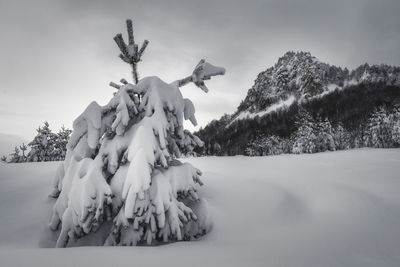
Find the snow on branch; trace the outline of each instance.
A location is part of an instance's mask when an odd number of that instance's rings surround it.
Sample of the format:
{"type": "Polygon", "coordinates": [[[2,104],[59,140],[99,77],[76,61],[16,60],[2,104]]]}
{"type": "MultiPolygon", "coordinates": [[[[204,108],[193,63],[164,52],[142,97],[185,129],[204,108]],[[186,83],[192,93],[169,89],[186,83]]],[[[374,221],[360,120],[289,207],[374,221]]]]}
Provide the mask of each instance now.
{"type": "Polygon", "coordinates": [[[225,68],[215,66],[207,62],[203,59],[202,59],[197,65],[194,70],[192,74],[192,75],[178,81],[178,87],[181,87],[185,85],[190,82],[192,82],[198,87],[207,93],[209,91],[204,82],[204,80],[209,80],[213,76],[220,75],[224,75],[225,73],[225,68]]]}

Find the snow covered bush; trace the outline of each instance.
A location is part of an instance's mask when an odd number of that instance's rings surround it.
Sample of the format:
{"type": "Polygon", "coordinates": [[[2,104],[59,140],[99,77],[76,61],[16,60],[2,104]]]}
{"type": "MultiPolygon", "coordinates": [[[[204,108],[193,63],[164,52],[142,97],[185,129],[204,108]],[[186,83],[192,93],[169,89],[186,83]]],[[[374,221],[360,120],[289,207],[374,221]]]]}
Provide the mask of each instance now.
{"type": "Polygon", "coordinates": [[[54,206],[50,226],[55,231],[59,230],[56,246],[63,247],[70,245],[79,238],[85,236],[91,245],[127,245],[146,244],[151,245],[178,240],[190,240],[206,233],[210,228],[210,224],[206,201],[200,199],[197,193],[197,185],[202,185],[200,178],[201,172],[189,163],[183,163],[177,160],[182,151],[192,151],[194,147],[204,145],[201,140],[184,129],[183,120],[189,120],[196,126],[195,109],[193,104],[189,99],[183,98],[179,88],[187,83],[192,82],[206,92],[208,91],[204,81],[216,75],[224,74],[225,70],[201,60],[189,77],[168,84],[156,76],[138,79],[137,65],[148,42],[146,40],[141,50],[133,41],[132,22],[127,20],[129,44],[125,44],[120,33],[114,39],[121,51],[120,57],[132,67],[134,84],[122,79],[120,85],[109,83],[118,90],[104,107],[93,101],[74,122],[72,135],[68,143],[65,161],[59,166],[55,179],[53,197],[58,197],[54,206]]]}

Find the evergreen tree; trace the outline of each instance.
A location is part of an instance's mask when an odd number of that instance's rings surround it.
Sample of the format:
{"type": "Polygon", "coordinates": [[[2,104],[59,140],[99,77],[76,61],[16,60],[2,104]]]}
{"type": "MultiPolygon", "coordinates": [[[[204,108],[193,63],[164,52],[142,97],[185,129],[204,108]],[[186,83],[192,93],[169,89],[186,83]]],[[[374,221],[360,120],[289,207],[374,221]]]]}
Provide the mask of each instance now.
{"type": "Polygon", "coordinates": [[[310,97],[321,93],[323,90],[322,84],[320,82],[319,78],[314,77],[312,74],[316,72],[309,69],[307,69],[305,75],[301,77],[303,83],[301,88],[300,89],[306,97],[310,97]]]}
{"type": "Polygon", "coordinates": [[[38,162],[43,161],[51,161],[54,154],[54,148],[56,140],[56,135],[50,130],[48,122],[45,122],[43,126],[37,129],[37,134],[32,141],[28,144],[31,148],[31,149],[28,155],[28,161],[38,162]]]}
{"type": "Polygon", "coordinates": [[[27,146],[23,143],[19,148],[21,149],[22,153],[22,162],[26,162],[26,158],[25,151],[27,150],[27,146]]]}
{"type": "Polygon", "coordinates": [[[277,136],[271,135],[273,136],[260,136],[255,139],[256,140],[251,141],[246,149],[246,155],[253,156],[257,156],[276,155],[284,153],[290,153],[284,149],[286,149],[287,142],[283,139],[277,136]]]}
{"type": "Polygon", "coordinates": [[[72,132],[73,131],[69,129],[64,127],[64,124],[59,131],[56,136],[56,140],[54,146],[54,150],[52,160],[64,160],[67,150],[67,144],[69,139],[72,132]]]}
{"type": "Polygon", "coordinates": [[[391,136],[390,121],[385,109],[382,106],[372,113],[370,117],[367,122],[366,129],[364,133],[364,145],[371,147],[382,148],[391,147],[393,142],[391,136]]]}
{"type": "MultiPolygon", "coordinates": [[[[189,120],[196,126],[195,110],[192,102],[182,97],[180,88],[191,81],[204,92],[208,91],[204,81],[216,75],[224,74],[225,70],[201,60],[190,76],[168,84],[157,77],[147,77],[139,80],[136,72],[134,76],[134,84],[122,79],[120,85],[113,83],[109,84],[118,89],[108,104],[103,107],[93,101],[73,123],[73,132],[67,146],[67,154],[64,162],[60,165],[55,178],[55,188],[51,196],[58,197],[54,206],[50,227],[54,230],[60,229],[56,246],[63,247],[83,236],[99,245],[120,245],[153,244],[177,240],[190,240],[208,232],[210,225],[206,202],[198,197],[195,184],[203,185],[200,179],[201,172],[190,164],[181,162],[177,159],[183,151],[191,150],[194,145],[203,145],[198,139],[184,131],[183,120],[189,120]],[[104,224],[111,219],[113,223],[104,224]]],[[[130,47],[124,47],[121,34],[117,43],[124,58],[127,54],[134,59],[140,58],[140,53],[134,44],[131,23],[127,22],[130,47]]]]}
{"type": "Polygon", "coordinates": [[[334,130],[334,140],[336,149],[341,150],[349,149],[351,146],[351,137],[347,130],[343,127],[342,123],[339,123],[337,127],[334,130]]]}
{"type": "Polygon", "coordinates": [[[11,158],[10,156],[10,161],[8,162],[13,163],[17,163],[21,161],[20,151],[18,147],[19,146],[15,146],[14,151],[11,155],[10,153],[11,158]]]}
{"type": "Polygon", "coordinates": [[[292,137],[293,139],[292,153],[298,154],[301,153],[312,153],[316,152],[316,137],[314,127],[315,129],[315,122],[311,115],[305,110],[301,110],[298,115],[296,120],[297,130],[292,137]]]}
{"type": "Polygon", "coordinates": [[[333,151],[335,150],[335,146],[333,129],[329,120],[326,117],[323,121],[319,118],[317,121],[316,126],[316,137],[315,142],[316,148],[316,152],[322,152],[328,150],[333,151]]]}
{"type": "Polygon", "coordinates": [[[391,131],[391,139],[392,139],[394,144],[396,147],[400,146],[400,107],[396,106],[397,107],[394,107],[392,112],[389,118],[389,122],[391,131]]]}

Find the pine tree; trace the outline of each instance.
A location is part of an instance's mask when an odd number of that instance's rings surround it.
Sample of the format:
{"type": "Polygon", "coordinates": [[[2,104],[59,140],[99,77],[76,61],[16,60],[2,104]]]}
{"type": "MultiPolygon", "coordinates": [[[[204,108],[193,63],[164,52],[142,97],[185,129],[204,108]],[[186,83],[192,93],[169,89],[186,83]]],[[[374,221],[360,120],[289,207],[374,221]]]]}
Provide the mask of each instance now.
{"type": "Polygon", "coordinates": [[[56,140],[56,135],[50,130],[48,122],[45,122],[43,126],[37,129],[37,134],[34,138],[28,145],[31,149],[27,157],[29,161],[37,162],[44,161],[51,161],[54,153],[54,147],[56,140]]]}
{"type": "Polygon", "coordinates": [[[277,73],[276,82],[277,80],[277,86],[283,88],[287,86],[289,82],[289,73],[287,69],[285,68],[281,68],[277,73]]]}
{"type": "Polygon", "coordinates": [[[391,133],[390,121],[385,109],[382,106],[373,112],[367,122],[366,129],[363,138],[365,147],[366,146],[378,148],[385,148],[393,146],[393,142],[392,138],[391,133]]]}
{"type": "Polygon", "coordinates": [[[326,118],[323,120],[319,118],[317,119],[316,128],[316,138],[315,142],[316,146],[316,152],[322,152],[327,150],[334,151],[335,149],[334,135],[332,126],[329,120],[326,118]]]}
{"type": "Polygon", "coordinates": [[[293,134],[292,138],[293,140],[292,153],[298,154],[301,153],[312,153],[316,152],[316,147],[315,142],[316,144],[315,126],[315,122],[311,115],[307,111],[303,109],[299,111],[299,114],[296,118],[296,123],[297,129],[295,133],[293,134]]]}
{"type": "MultiPolygon", "coordinates": [[[[269,136],[258,136],[255,140],[251,141],[248,145],[246,149],[246,155],[253,156],[257,156],[276,155],[280,154],[285,153],[285,146],[286,148],[287,142],[287,141],[277,136],[273,135],[269,136]]],[[[290,151],[286,151],[288,154],[289,152],[290,151]]]]}
{"type": "Polygon", "coordinates": [[[394,107],[389,119],[389,121],[391,132],[390,134],[394,144],[396,147],[400,146],[400,107],[394,107]]]}
{"type": "Polygon", "coordinates": [[[314,74],[316,72],[312,70],[314,69],[307,69],[306,72],[302,78],[302,85],[300,89],[306,97],[310,97],[321,93],[323,90],[322,84],[321,84],[319,79],[313,76],[313,72],[314,74]]]}
{"type": "Polygon", "coordinates": [[[338,150],[342,150],[349,149],[351,146],[351,137],[349,133],[343,126],[340,122],[337,127],[334,130],[334,138],[335,146],[338,150]]]}
{"type": "Polygon", "coordinates": [[[12,154],[10,154],[11,157],[9,162],[12,163],[17,163],[21,161],[20,151],[18,147],[19,146],[15,146],[14,151],[12,154]]]}
{"type": "Polygon", "coordinates": [[[27,146],[23,143],[19,148],[21,149],[22,153],[22,162],[26,162],[26,158],[25,151],[27,150],[27,146]]]}
{"type": "MultiPolygon", "coordinates": [[[[189,240],[208,232],[210,226],[206,201],[199,198],[196,184],[202,185],[200,178],[201,172],[190,164],[181,162],[177,159],[182,151],[189,150],[195,145],[203,145],[198,139],[184,131],[183,120],[189,120],[196,125],[194,104],[188,99],[183,98],[179,88],[187,83],[192,82],[204,91],[208,91],[204,81],[216,75],[224,74],[225,70],[201,60],[190,76],[168,84],[157,77],[148,77],[139,80],[136,72],[133,76],[134,84],[122,79],[120,85],[113,83],[109,84],[118,89],[107,105],[101,106],[93,101],[73,123],[73,132],[67,146],[67,154],[64,162],[60,165],[55,178],[55,188],[51,196],[58,197],[53,209],[53,213],[50,226],[53,230],[60,229],[56,246],[63,247],[83,236],[97,244],[118,245],[155,244],[177,240],[189,240]],[[103,224],[108,220],[112,220],[113,224],[103,224]]],[[[129,35],[131,26],[127,21],[130,47],[125,49],[121,41],[116,40],[122,53],[122,60],[128,54],[136,60],[141,54],[133,43],[133,35],[129,35]]]]}
{"type": "Polygon", "coordinates": [[[73,131],[69,129],[64,127],[64,125],[63,125],[57,134],[55,140],[53,158],[52,156],[52,160],[64,160],[67,150],[67,144],[69,139],[72,132],[73,131]]]}

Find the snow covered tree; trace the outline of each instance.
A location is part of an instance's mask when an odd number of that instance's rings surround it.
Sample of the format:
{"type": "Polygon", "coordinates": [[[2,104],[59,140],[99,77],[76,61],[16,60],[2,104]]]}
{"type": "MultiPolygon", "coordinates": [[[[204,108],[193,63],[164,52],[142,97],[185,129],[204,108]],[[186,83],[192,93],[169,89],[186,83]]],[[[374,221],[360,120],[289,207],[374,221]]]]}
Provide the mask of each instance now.
{"type": "Polygon", "coordinates": [[[315,122],[311,115],[305,110],[300,110],[296,121],[297,129],[295,133],[293,134],[292,138],[293,140],[292,153],[298,154],[301,153],[312,153],[316,152],[316,147],[315,142],[316,144],[315,126],[315,122]]]}
{"type": "Polygon", "coordinates": [[[306,71],[305,75],[301,77],[302,84],[300,90],[305,96],[305,97],[309,97],[322,93],[323,89],[321,82],[319,78],[320,77],[314,77],[313,73],[316,73],[315,68],[316,67],[312,67],[312,68],[306,70],[306,71]]]}
{"type": "Polygon", "coordinates": [[[24,143],[19,147],[22,152],[22,162],[25,162],[26,161],[26,157],[25,152],[27,149],[27,147],[24,143]]]}
{"type": "Polygon", "coordinates": [[[276,78],[276,82],[278,87],[283,87],[281,88],[286,87],[290,80],[289,77],[289,73],[286,67],[283,67],[278,70],[277,69],[276,78]]]}
{"type": "Polygon", "coordinates": [[[56,135],[50,130],[48,122],[45,122],[43,126],[37,129],[37,134],[34,138],[28,145],[31,149],[27,156],[28,161],[38,162],[43,161],[48,161],[52,160],[52,158],[54,151],[54,146],[56,138],[56,135]]]}
{"type": "MultiPolygon", "coordinates": [[[[189,120],[196,126],[195,109],[193,103],[188,99],[182,97],[180,87],[190,82],[207,92],[207,88],[204,81],[216,75],[224,74],[225,70],[201,60],[189,77],[168,84],[157,77],[147,77],[139,80],[137,73],[133,76],[135,84],[131,84],[122,78],[121,85],[110,83],[118,90],[104,107],[93,101],[74,122],[72,135],[68,143],[65,161],[58,168],[51,196],[58,198],[54,206],[50,226],[55,231],[59,230],[56,247],[65,247],[81,237],[86,235],[85,241],[98,245],[120,245],[153,244],[196,238],[210,230],[210,219],[208,214],[206,201],[199,198],[196,184],[202,185],[200,178],[201,172],[190,164],[180,162],[177,158],[181,155],[181,151],[189,150],[196,145],[203,145],[202,141],[183,129],[183,120],[189,120]],[[103,223],[110,220],[114,223],[103,223]]],[[[121,57],[126,62],[127,53],[138,62],[143,48],[138,51],[129,32],[131,27],[129,19],[127,23],[130,43],[121,57]]],[[[125,50],[122,42],[117,41],[119,48],[125,50]]],[[[122,41],[122,36],[117,38],[122,41]]]]}
{"type": "Polygon", "coordinates": [[[63,126],[62,126],[58,133],[56,135],[54,146],[54,150],[52,158],[52,160],[64,160],[67,150],[67,144],[72,132],[73,131],[69,129],[63,126]]]}
{"type": "Polygon", "coordinates": [[[316,138],[315,142],[316,148],[316,152],[322,152],[327,150],[334,151],[335,149],[334,135],[332,126],[330,122],[327,118],[323,119],[318,119],[316,125],[316,138]]]}
{"type": "Polygon", "coordinates": [[[390,127],[391,131],[391,139],[392,139],[395,146],[400,146],[400,107],[394,107],[392,112],[389,118],[390,127]]]}
{"type": "Polygon", "coordinates": [[[284,147],[286,145],[287,141],[277,136],[273,135],[269,136],[260,136],[258,137],[249,144],[246,149],[246,155],[253,156],[257,156],[276,155],[281,154],[285,152],[284,147]]]}
{"type": "Polygon", "coordinates": [[[333,139],[334,137],[335,146],[338,150],[342,150],[349,149],[351,146],[351,136],[349,132],[345,129],[341,123],[339,123],[337,127],[334,130],[334,134],[333,139]]]}
{"type": "Polygon", "coordinates": [[[389,117],[386,111],[383,107],[379,107],[381,108],[375,110],[371,115],[367,122],[366,128],[364,134],[364,138],[363,136],[365,146],[380,148],[385,148],[393,146],[393,142],[391,134],[391,127],[389,117]]]}
{"type": "Polygon", "coordinates": [[[18,147],[19,146],[15,146],[14,151],[10,156],[11,156],[9,162],[12,163],[17,163],[21,161],[20,151],[18,147]]]}
{"type": "Polygon", "coordinates": [[[7,162],[7,157],[3,155],[1,158],[1,161],[6,162],[7,162]]]}

